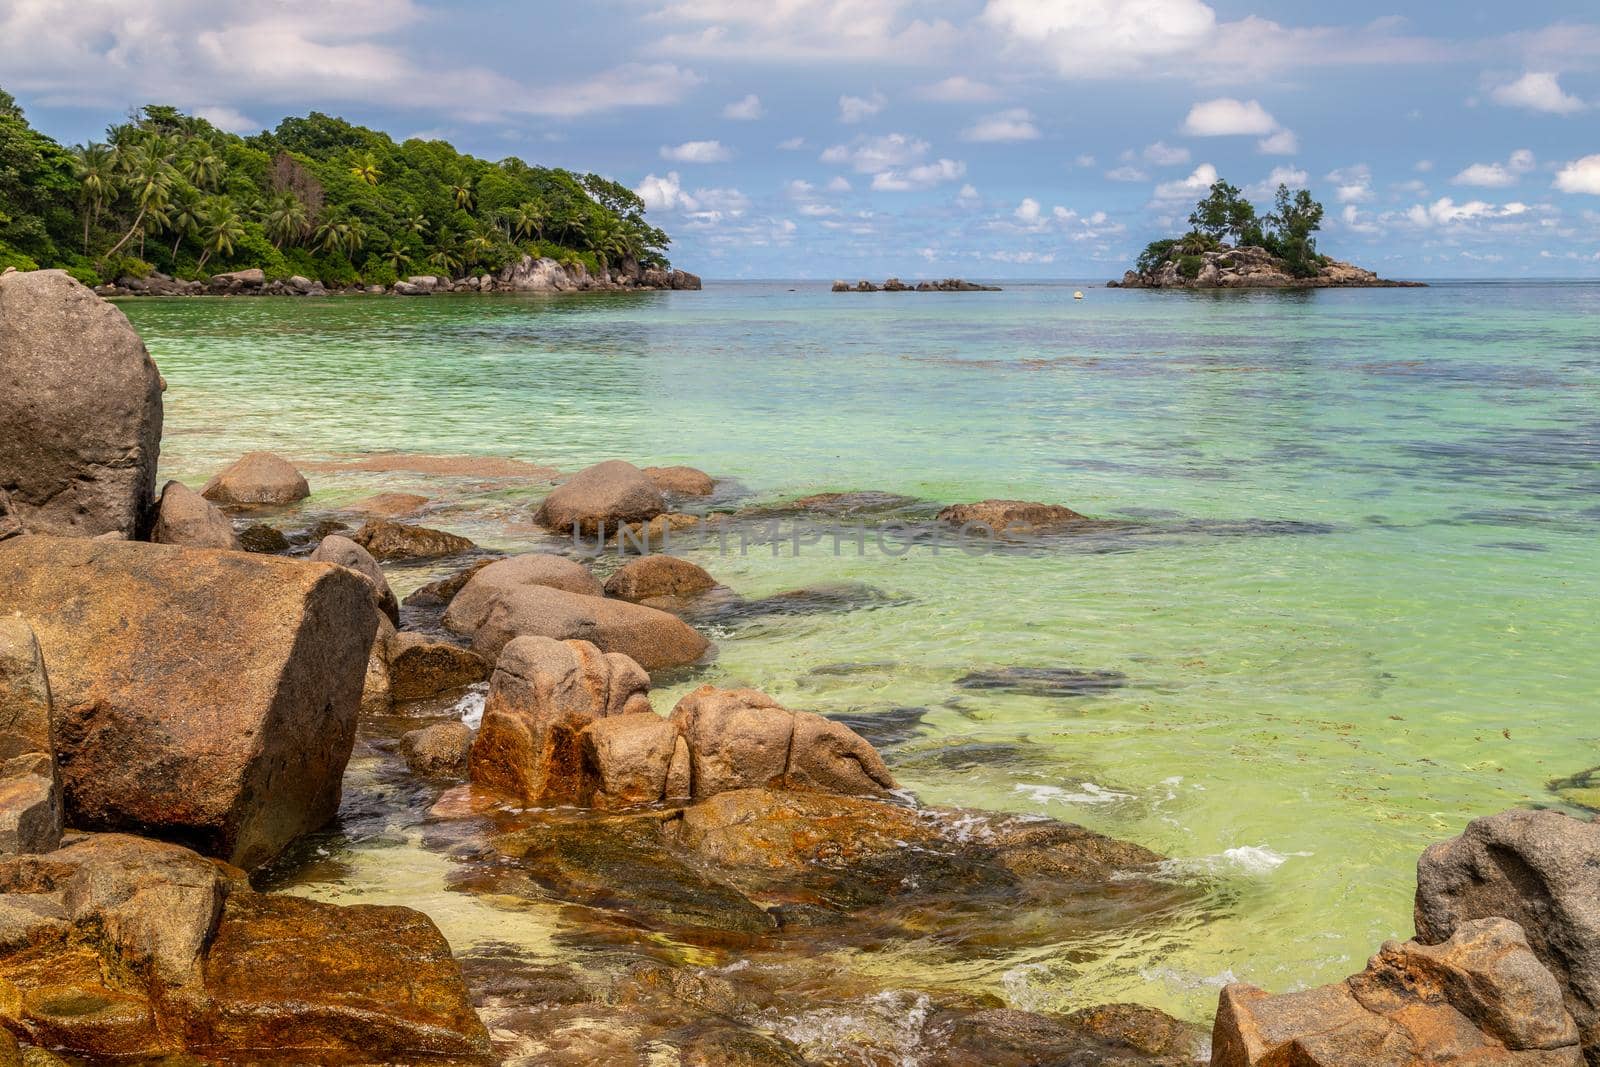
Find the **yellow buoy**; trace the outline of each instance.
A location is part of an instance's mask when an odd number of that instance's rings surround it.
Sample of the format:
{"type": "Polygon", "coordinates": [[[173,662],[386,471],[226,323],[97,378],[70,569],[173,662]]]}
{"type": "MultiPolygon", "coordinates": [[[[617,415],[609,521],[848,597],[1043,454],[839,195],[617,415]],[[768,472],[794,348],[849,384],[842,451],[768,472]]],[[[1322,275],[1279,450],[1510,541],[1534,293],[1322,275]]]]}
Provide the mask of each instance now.
{"type": "Polygon", "coordinates": [[[1073,298],[1076,300],[1080,300],[1084,299],[1084,295],[1082,291],[1074,291],[1073,298]]]}

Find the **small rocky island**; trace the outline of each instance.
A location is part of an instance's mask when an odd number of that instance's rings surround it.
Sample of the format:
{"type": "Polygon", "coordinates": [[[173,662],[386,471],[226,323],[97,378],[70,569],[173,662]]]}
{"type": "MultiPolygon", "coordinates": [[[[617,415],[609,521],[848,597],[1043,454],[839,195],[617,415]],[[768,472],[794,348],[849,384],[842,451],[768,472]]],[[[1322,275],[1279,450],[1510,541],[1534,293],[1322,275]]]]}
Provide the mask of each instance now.
{"type": "Polygon", "coordinates": [[[1258,217],[1255,207],[1234,185],[1218,180],[1189,216],[1191,231],[1181,237],[1154,241],[1145,248],[1133,269],[1106,285],[1111,288],[1239,289],[1369,287],[1422,287],[1424,283],[1382,279],[1375,272],[1317,253],[1313,234],[1320,229],[1324,208],[1304,189],[1291,193],[1284,184],[1278,187],[1273,212],[1258,217]]]}
{"type": "Polygon", "coordinates": [[[955,292],[1001,291],[1001,287],[974,283],[964,279],[951,278],[934,281],[923,280],[912,284],[905,283],[895,276],[886,280],[881,286],[866,280],[860,280],[854,285],[842,280],[836,280],[831,287],[833,292],[955,292]]]}

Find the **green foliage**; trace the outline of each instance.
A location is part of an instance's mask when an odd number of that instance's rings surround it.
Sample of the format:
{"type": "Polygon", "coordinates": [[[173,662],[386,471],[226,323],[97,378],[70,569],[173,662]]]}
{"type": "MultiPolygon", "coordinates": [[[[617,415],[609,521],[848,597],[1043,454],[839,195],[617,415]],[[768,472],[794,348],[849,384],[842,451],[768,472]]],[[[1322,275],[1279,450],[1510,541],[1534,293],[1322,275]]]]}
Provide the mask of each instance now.
{"type": "Polygon", "coordinates": [[[493,272],[527,254],[583,264],[591,271],[629,261],[665,267],[669,237],[645,221],[645,204],[631,189],[599,176],[535,166],[513,157],[494,163],[462,154],[442,141],[409,140],[398,144],[388,135],[319,113],[285,119],[272,131],[243,139],[169,106],[151,105],[107,131],[106,142],[67,150],[31,128],[12,98],[0,89],[0,258],[4,262],[70,267],[86,277],[113,278],[158,270],[184,278],[260,266],[271,280],[301,274],[331,285],[383,284],[412,273],[493,272]]]}
{"type": "MultiPolygon", "coordinates": [[[[1145,275],[1157,272],[1164,264],[1175,259],[1184,278],[1196,278],[1204,264],[1203,255],[1228,249],[1223,239],[1231,236],[1235,248],[1260,247],[1284,262],[1286,270],[1295,277],[1313,277],[1328,260],[1317,251],[1313,234],[1321,228],[1325,208],[1303,189],[1292,192],[1281,183],[1276,192],[1273,212],[1261,217],[1236,187],[1220,179],[1212,185],[1206,196],[1198,202],[1189,219],[1194,229],[1182,237],[1152,241],[1137,258],[1136,269],[1145,275]]],[[[1231,258],[1218,260],[1223,267],[1232,265],[1231,258]]]]}
{"type": "Polygon", "coordinates": [[[1238,188],[1223,180],[1212,183],[1207,196],[1198,202],[1188,221],[1197,233],[1205,234],[1220,242],[1222,238],[1232,236],[1236,241],[1256,224],[1256,212],[1254,207],[1238,188]]]}
{"type": "Polygon", "coordinates": [[[9,267],[24,271],[40,269],[35,261],[22,253],[8,247],[4,243],[0,243],[0,272],[9,267]]]}
{"type": "Polygon", "coordinates": [[[1198,276],[1205,262],[1202,256],[1191,254],[1183,254],[1177,260],[1179,272],[1183,277],[1192,280],[1198,276]]]}
{"type": "Polygon", "coordinates": [[[1140,255],[1136,263],[1136,268],[1140,273],[1147,274],[1154,273],[1170,258],[1174,249],[1178,244],[1178,240],[1169,238],[1151,242],[1140,255]]]}
{"type": "Polygon", "coordinates": [[[1223,246],[1220,240],[1215,236],[1199,231],[1193,231],[1177,241],[1175,250],[1181,255],[1195,256],[1210,252],[1220,251],[1223,246]]]}
{"type": "Polygon", "coordinates": [[[1276,192],[1274,211],[1267,217],[1274,228],[1278,254],[1283,258],[1291,274],[1297,277],[1311,277],[1317,275],[1323,261],[1316,251],[1313,233],[1320,229],[1324,213],[1323,205],[1313,199],[1307,190],[1301,189],[1291,194],[1286,185],[1280,184],[1276,192]]]}

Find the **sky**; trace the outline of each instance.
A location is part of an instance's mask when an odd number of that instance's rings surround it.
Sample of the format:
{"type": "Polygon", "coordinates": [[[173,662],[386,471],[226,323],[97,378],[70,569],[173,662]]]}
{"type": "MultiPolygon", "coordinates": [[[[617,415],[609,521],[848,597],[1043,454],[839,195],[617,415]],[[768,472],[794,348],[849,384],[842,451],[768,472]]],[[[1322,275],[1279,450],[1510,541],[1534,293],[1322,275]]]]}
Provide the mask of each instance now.
{"type": "Polygon", "coordinates": [[[1278,182],[1307,187],[1328,207],[1320,250],[1396,277],[1600,277],[1600,4],[1593,0],[1346,0],[1337,4],[1252,0],[598,0],[581,4],[500,0],[344,0],[329,4],[184,0],[0,0],[0,87],[14,94],[37,126],[68,144],[94,139],[130,108],[155,102],[197,111],[225,129],[252,134],[288,115],[321,110],[404,137],[442,138],[473,154],[598,172],[635,188],[672,237],[674,263],[712,278],[1117,278],[1147,241],[1181,231],[1194,200],[1220,175],[1265,205],[1278,182]]]}

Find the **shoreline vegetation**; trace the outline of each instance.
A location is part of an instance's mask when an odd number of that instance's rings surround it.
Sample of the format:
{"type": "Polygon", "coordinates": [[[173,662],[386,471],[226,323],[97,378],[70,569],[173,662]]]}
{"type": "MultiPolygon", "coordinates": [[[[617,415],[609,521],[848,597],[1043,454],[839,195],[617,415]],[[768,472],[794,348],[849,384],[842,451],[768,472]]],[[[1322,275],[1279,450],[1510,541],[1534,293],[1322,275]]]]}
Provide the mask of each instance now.
{"type": "MultiPolygon", "coordinates": [[[[649,549],[573,552],[567,536],[627,528],[636,535],[795,516],[898,516],[907,500],[876,492],[824,493],[774,504],[742,502],[705,471],[605,460],[566,476],[516,460],[379,454],[376,468],[483,469],[548,489],[525,520],[548,535],[541,550],[511,556],[427,525],[428,499],[391,493],[332,510],[312,506],[309,479],[286,457],[250,452],[198,489],[157,480],[165,381],[126,316],[62,271],[0,272],[0,409],[16,415],[0,447],[0,949],[0,1061],[36,1064],[192,1056],[211,1063],[589,1063],[651,1061],[802,1066],[841,1061],[772,1021],[801,1004],[842,1022],[849,1061],[900,1062],[908,1041],[930,1067],[1087,1062],[1167,1067],[1459,1062],[1577,1067],[1600,1057],[1600,923],[1594,921],[1600,826],[1556,811],[1514,810],[1475,820],[1418,859],[1413,940],[1385,942],[1361,972],[1330,986],[1275,995],[1238,981],[1221,988],[1212,1031],[1124,1002],[1065,1012],[1027,1010],[921,979],[916,968],[848,970],[840,961],[907,949],[936,969],[1007,949],[1162,933],[1205,889],[1149,849],[1048,818],[925,806],[896,780],[893,722],[788,709],[758,690],[698,686],[661,715],[651,692],[706,668],[738,619],[782,610],[815,612],[868,592],[820,586],[748,601],[693,562],[649,549]],[[384,839],[411,818],[453,892],[508,911],[561,908],[560,943],[584,965],[523,957],[508,943],[462,953],[426,914],[408,907],[326,903],[279,890],[339,868],[320,835],[337,816],[384,839]],[[433,578],[401,599],[389,583],[420,563],[433,578]],[[635,962],[608,975],[589,963],[630,952],[635,962]],[[877,1031],[872,1005],[894,1016],[877,1031]]],[[[926,521],[1048,551],[1052,540],[1107,535],[1108,522],[1055,503],[994,499],[930,510],[926,521]]],[[[967,688],[1116,686],[1116,676],[1008,667],[967,674],[967,688]]]]}
{"type": "Polygon", "coordinates": [[[1239,289],[1370,287],[1374,288],[1425,287],[1425,283],[1381,279],[1375,272],[1318,253],[1314,234],[1321,228],[1325,208],[1304,189],[1292,191],[1280,183],[1271,212],[1259,216],[1253,203],[1228,181],[1217,180],[1189,215],[1190,232],[1180,237],[1152,241],[1121,280],[1108,281],[1107,288],[1239,289]]]}
{"type": "Polygon", "coordinates": [[[0,88],[0,269],[60,269],[104,295],[174,295],[331,292],[552,291],[635,288],[699,289],[699,278],[670,266],[668,235],[645,219],[645,204],[631,189],[598,175],[531,165],[513,156],[494,163],[461,153],[442,140],[396,142],[386,134],[317,112],[283,119],[275,129],[244,138],[170,106],[147,105],[107,129],[105,142],[66,147],[31,127],[16,100],[0,88]]]}

